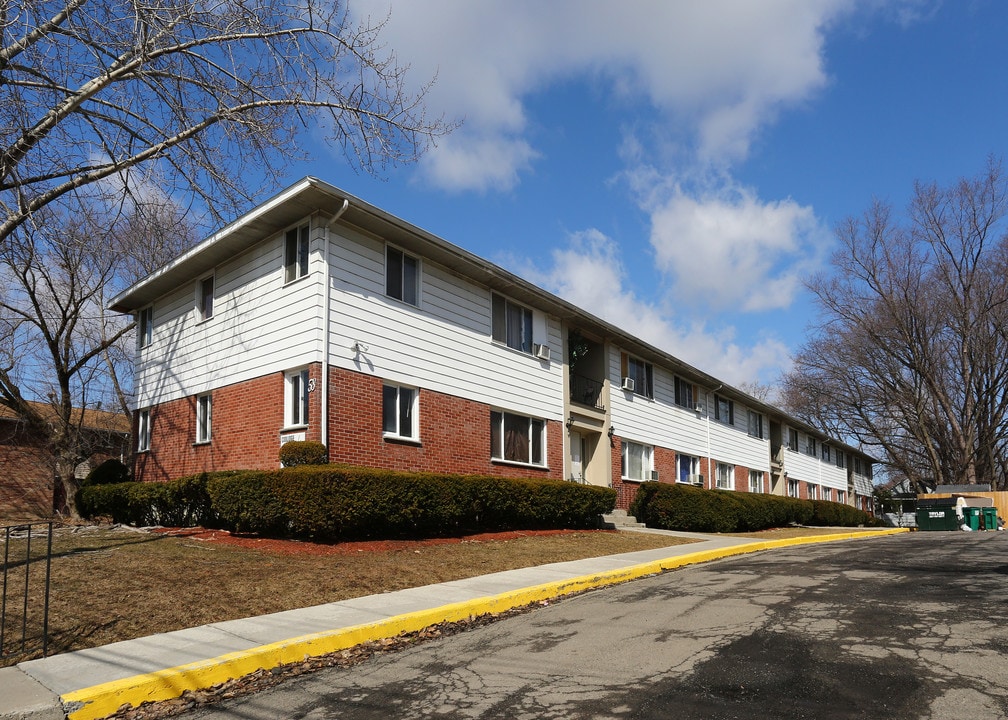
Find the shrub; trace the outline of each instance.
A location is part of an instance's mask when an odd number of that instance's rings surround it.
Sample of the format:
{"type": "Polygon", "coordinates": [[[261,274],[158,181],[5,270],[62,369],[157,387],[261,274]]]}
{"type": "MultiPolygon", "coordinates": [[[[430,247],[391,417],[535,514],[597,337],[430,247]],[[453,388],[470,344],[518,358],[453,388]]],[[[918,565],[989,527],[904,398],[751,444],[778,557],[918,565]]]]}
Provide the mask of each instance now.
{"type": "Polygon", "coordinates": [[[319,465],[327,463],[328,449],[323,443],[315,441],[288,441],[281,446],[279,453],[279,458],[283,467],[292,467],[304,465],[319,465]]]}
{"type": "Polygon", "coordinates": [[[207,476],[206,487],[215,521],[224,527],[235,531],[264,534],[284,534],[290,525],[280,501],[265,480],[269,473],[246,471],[214,473],[207,476]]]}
{"type": "Polygon", "coordinates": [[[211,503],[206,491],[206,474],[160,483],[148,483],[132,482],[86,485],[77,493],[77,507],[82,516],[87,518],[110,517],[114,522],[139,526],[159,525],[178,526],[189,526],[209,523],[212,519],[211,503]]]}
{"type": "Polygon", "coordinates": [[[128,482],[132,479],[130,471],[120,460],[111,457],[91,470],[81,484],[82,487],[86,485],[113,484],[128,482]]]}

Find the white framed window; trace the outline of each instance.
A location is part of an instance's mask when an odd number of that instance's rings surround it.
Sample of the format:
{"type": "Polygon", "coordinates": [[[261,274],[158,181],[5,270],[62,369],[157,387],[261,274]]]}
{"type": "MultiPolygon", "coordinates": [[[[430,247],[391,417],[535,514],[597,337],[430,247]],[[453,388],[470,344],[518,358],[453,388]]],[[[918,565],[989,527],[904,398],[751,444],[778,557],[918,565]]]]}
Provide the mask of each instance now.
{"type": "Polygon", "coordinates": [[[197,284],[197,296],[196,300],[198,316],[201,321],[207,320],[213,317],[214,309],[214,288],[215,278],[212,274],[200,280],[197,284]]]}
{"type": "Polygon", "coordinates": [[[788,479],[787,489],[788,497],[797,498],[800,496],[800,481],[795,479],[788,479]]]}
{"type": "Polygon", "coordinates": [[[137,315],[138,337],[138,348],[144,348],[151,344],[153,335],[153,305],[150,305],[138,311],[137,315]]]}
{"type": "Polygon", "coordinates": [[[749,493],[763,493],[764,476],[764,472],[757,470],[749,470],[749,493]]]}
{"type": "Polygon", "coordinates": [[[419,438],[418,403],[419,394],[416,388],[394,385],[383,385],[383,436],[415,440],[419,438]]]}
{"type": "Polygon", "coordinates": [[[837,502],[842,504],[846,504],[846,492],[842,490],[837,490],[837,502]]]}
{"type": "Polygon", "coordinates": [[[285,234],[284,253],[284,282],[288,283],[307,275],[308,271],[309,259],[310,232],[309,225],[305,224],[296,228],[289,229],[285,234]]]}
{"type": "Polygon", "coordinates": [[[137,434],[137,452],[144,452],[150,450],[151,437],[150,414],[149,408],[138,411],[137,434]]]}
{"type": "Polygon", "coordinates": [[[420,270],[420,261],[415,257],[411,256],[396,248],[386,245],[386,295],[414,306],[419,306],[420,270]]]}
{"type": "Polygon", "coordinates": [[[734,490],[734,479],[735,465],[717,462],[716,488],[721,489],[734,490]]]}
{"type": "Polygon", "coordinates": [[[653,387],[653,368],[652,364],[625,353],[621,353],[622,388],[637,395],[650,399],[654,398],[653,387]]]}
{"type": "Polygon", "coordinates": [[[510,348],[531,354],[533,353],[533,315],[532,310],[509,300],[497,294],[492,294],[491,304],[492,324],[492,340],[505,344],[510,348]]]}
{"type": "Polygon", "coordinates": [[[210,443],[212,436],[212,397],[210,393],[197,396],[196,403],[196,443],[210,443]]]}
{"type": "Polygon", "coordinates": [[[539,419],[492,409],[490,414],[491,458],[495,460],[545,466],[545,421],[539,419]]]}
{"type": "Polygon", "coordinates": [[[699,458],[684,454],[677,454],[676,460],[677,474],[677,481],[683,483],[697,484],[703,481],[699,473],[699,458]]]}
{"type": "Polygon", "coordinates": [[[715,420],[726,425],[734,425],[734,402],[715,393],[715,401],[714,405],[715,411],[715,420]]]}
{"type": "Polygon", "coordinates": [[[749,436],[760,439],[764,439],[763,422],[763,415],[753,410],[748,410],[748,420],[747,427],[749,436]]]}
{"type": "Polygon", "coordinates": [[[819,500],[819,486],[810,483],[808,486],[808,499],[813,500],[819,500]]]}
{"type": "Polygon", "coordinates": [[[694,385],[676,376],[674,379],[674,400],[677,405],[692,410],[696,410],[696,390],[694,385]]]}
{"type": "Polygon", "coordinates": [[[788,448],[794,452],[798,452],[799,446],[799,438],[797,430],[793,428],[788,428],[788,448]]]}
{"type": "Polygon", "coordinates": [[[284,419],[285,427],[303,426],[308,424],[309,410],[309,393],[310,387],[309,370],[305,368],[285,373],[285,415],[284,419]]]}
{"type": "Polygon", "coordinates": [[[828,501],[833,501],[833,489],[828,487],[822,487],[822,499],[828,501]]]}
{"type": "Polygon", "coordinates": [[[622,444],[621,473],[622,478],[630,480],[645,481],[652,479],[653,463],[653,446],[623,440],[622,444]]]}

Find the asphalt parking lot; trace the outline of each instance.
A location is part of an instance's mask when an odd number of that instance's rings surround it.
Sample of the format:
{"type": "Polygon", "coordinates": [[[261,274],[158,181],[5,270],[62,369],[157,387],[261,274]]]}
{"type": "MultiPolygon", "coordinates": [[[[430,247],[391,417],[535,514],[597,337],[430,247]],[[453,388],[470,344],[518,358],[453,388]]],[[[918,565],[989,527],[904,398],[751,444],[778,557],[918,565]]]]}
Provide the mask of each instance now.
{"type": "Polygon", "coordinates": [[[890,718],[978,719],[1008,717],[1008,533],[919,533],[768,551],[688,568],[577,596],[453,637],[421,643],[400,652],[379,655],[358,667],[320,671],[261,693],[188,713],[188,718],[544,718],[890,718]]]}

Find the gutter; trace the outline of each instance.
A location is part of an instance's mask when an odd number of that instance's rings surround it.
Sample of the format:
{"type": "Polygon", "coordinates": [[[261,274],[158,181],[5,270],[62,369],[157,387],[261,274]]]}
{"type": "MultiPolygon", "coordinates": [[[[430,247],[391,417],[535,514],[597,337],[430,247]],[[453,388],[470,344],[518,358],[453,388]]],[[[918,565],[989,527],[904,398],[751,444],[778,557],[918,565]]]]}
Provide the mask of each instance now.
{"type": "Polygon", "coordinates": [[[323,294],[324,301],[323,316],[323,338],[320,403],[321,407],[320,420],[320,428],[321,440],[328,448],[329,444],[328,431],[328,400],[329,392],[328,373],[330,365],[330,329],[331,316],[330,249],[331,245],[330,238],[331,228],[349,208],[349,199],[344,197],[342,205],[333,215],[326,224],[324,230],[324,262],[323,279],[325,286],[323,294]]]}

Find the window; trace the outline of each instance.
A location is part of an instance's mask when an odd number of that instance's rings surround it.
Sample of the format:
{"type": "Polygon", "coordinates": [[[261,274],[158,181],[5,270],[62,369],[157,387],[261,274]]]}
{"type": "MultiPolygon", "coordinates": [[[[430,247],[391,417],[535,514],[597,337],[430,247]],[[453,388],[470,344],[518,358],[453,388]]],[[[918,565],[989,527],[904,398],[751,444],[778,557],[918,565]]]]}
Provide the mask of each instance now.
{"type": "Polygon", "coordinates": [[[788,428],[788,446],[791,451],[797,452],[799,446],[798,431],[792,428],[788,428]]]}
{"type": "Polygon", "coordinates": [[[832,501],[833,489],[828,487],[822,487],[822,499],[826,501],[832,501]]]}
{"type": "Polygon", "coordinates": [[[687,483],[697,483],[701,481],[699,474],[699,461],[697,457],[679,454],[676,461],[677,467],[677,478],[678,482],[687,483]]]}
{"type": "Polygon", "coordinates": [[[498,295],[492,294],[492,339],[505,344],[510,348],[531,354],[533,350],[533,315],[530,309],[512,302],[498,295]]]}
{"type": "Polygon", "coordinates": [[[808,484],[808,500],[817,500],[819,493],[819,486],[812,484],[808,484]]]}
{"type": "Polygon", "coordinates": [[[820,454],[823,461],[830,462],[831,460],[831,449],[829,445],[822,443],[821,446],[821,450],[820,454]]]}
{"type": "Polygon", "coordinates": [[[749,493],[763,493],[763,485],[764,475],[762,471],[754,470],[749,470],[749,493]]]}
{"type": "Polygon", "coordinates": [[[787,491],[788,497],[797,498],[800,496],[800,481],[793,479],[788,479],[787,491]]]}
{"type": "Polygon", "coordinates": [[[308,274],[309,239],[309,225],[287,230],[285,237],[285,283],[291,282],[308,274]]]}
{"type": "Polygon", "coordinates": [[[419,262],[416,258],[406,254],[397,249],[386,246],[386,295],[393,298],[415,306],[419,306],[419,262]]]}
{"type": "MultiPolygon", "coordinates": [[[[621,365],[622,377],[631,381],[633,385],[632,393],[653,399],[653,366],[649,363],[621,352],[621,365]]],[[[630,389],[624,381],[623,386],[626,390],[630,389]]]]}
{"type": "Polygon", "coordinates": [[[696,406],[694,398],[696,393],[694,385],[690,384],[678,377],[674,377],[674,387],[675,403],[682,407],[694,410],[696,406]]]}
{"type": "Polygon", "coordinates": [[[383,390],[383,432],[385,436],[414,439],[418,439],[418,430],[416,421],[418,393],[414,388],[389,385],[384,385],[383,390]]]}
{"type": "Polygon", "coordinates": [[[734,425],[734,405],[733,401],[715,394],[715,420],[724,424],[730,425],[734,425]]]}
{"type": "Polygon", "coordinates": [[[862,465],[860,457],[855,456],[853,459],[853,469],[854,473],[859,475],[862,474],[862,465]]]}
{"type": "Polygon", "coordinates": [[[748,410],[748,432],[749,436],[760,439],[764,438],[763,429],[763,415],[752,410],[748,410]]]}
{"type": "Polygon", "coordinates": [[[137,441],[137,451],[140,452],[148,451],[150,448],[151,432],[150,421],[150,413],[149,409],[145,409],[138,412],[137,441]]]}
{"type": "Polygon", "coordinates": [[[286,427],[308,425],[309,409],[309,372],[307,368],[287,373],[285,377],[285,417],[284,421],[286,427]]]}
{"type": "Polygon", "coordinates": [[[209,319],[213,316],[214,300],[214,276],[212,275],[201,280],[198,285],[198,290],[197,307],[201,320],[205,320],[209,319]]]}
{"type": "Polygon", "coordinates": [[[149,306],[139,311],[137,320],[138,326],[138,345],[141,349],[151,344],[152,340],[153,326],[153,306],[149,306]]]}
{"type": "Polygon", "coordinates": [[[197,396],[196,413],[196,443],[209,443],[211,440],[211,420],[212,400],[210,394],[197,396]]]}
{"type": "Polygon", "coordinates": [[[717,472],[716,485],[718,489],[734,489],[734,465],[722,463],[717,463],[717,472]]]}
{"type": "Polygon", "coordinates": [[[805,450],[805,454],[812,457],[816,456],[816,439],[809,434],[806,438],[805,450]]]}
{"type": "Polygon", "coordinates": [[[498,411],[491,411],[491,458],[498,460],[538,465],[545,465],[545,422],[539,419],[498,411]]]}
{"type": "Polygon", "coordinates": [[[653,467],[653,450],[652,446],[626,441],[622,441],[621,476],[626,479],[640,481],[651,480],[653,467]]]}
{"type": "Polygon", "coordinates": [[[845,456],[842,451],[838,450],[835,454],[835,461],[836,467],[841,468],[845,468],[845,456]]]}
{"type": "Polygon", "coordinates": [[[842,504],[846,503],[846,492],[842,490],[837,490],[837,502],[842,504]]]}

